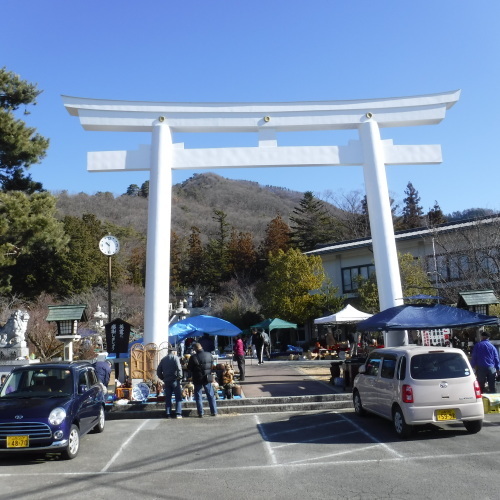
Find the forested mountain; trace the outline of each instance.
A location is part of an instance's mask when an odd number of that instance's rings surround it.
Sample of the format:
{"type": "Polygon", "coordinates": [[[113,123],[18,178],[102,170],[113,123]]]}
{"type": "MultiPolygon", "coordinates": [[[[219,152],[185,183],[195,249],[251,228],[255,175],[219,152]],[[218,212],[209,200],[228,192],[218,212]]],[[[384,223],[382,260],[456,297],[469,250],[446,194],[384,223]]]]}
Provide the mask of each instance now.
{"type": "MultiPolygon", "coordinates": [[[[279,213],[287,223],[295,207],[300,203],[303,193],[272,186],[263,186],[255,182],[228,179],[212,173],[196,174],[184,182],[173,186],[172,221],[172,228],[178,235],[188,235],[193,225],[199,228],[203,240],[217,230],[217,223],[212,217],[214,211],[219,210],[227,214],[226,222],[237,231],[249,232],[259,241],[264,238],[266,225],[279,213]]],[[[57,208],[61,217],[68,215],[79,217],[87,213],[92,213],[101,221],[132,228],[139,233],[146,234],[147,226],[147,207],[148,201],[145,197],[124,195],[115,197],[110,193],[98,193],[92,196],[84,193],[71,195],[66,192],[54,193],[57,198],[57,208]]],[[[329,204],[333,213],[338,210],[329,204]]]]}
{"type": "MultiPolygon", "coordinates": [[[[217,222],[213,217],[215,211],[223,211],[227,216],[226,223],[238,232],[249,232],[257,243],[264,238],[267,224],[279,213],[288,225],[294,211],[300,204],[305,194],[274,186],[263,186],[255,182],[228,179],[213,173],[206,173],[194,175],[182,183],[173,186],[172,201],[172,230],[180,236],[187,236],[194,225],[198,228],[203,242],[217,231],[217,222]]],[[[80,217],[85,214],[92,214],[102,222],[131,229],[145,237],[147,230],[147,215],[148,199],[142,196],[126,194],[116,197],[110,192],[101,192],[91,195],[84,193],[70,194],[64,191],[53,193],[57,199],[57,208],[60,217],[69,216],[80,217]]],[[[343,223],[344,228],[337,234],[342,239],[351,239],[368,235],[355,231],[356,224],[353,218],[363,212],[363,197],[353,202],[354,195],[361,196],[356,193],[352,193],[348,203],[334,204],[322,201],[326,211],[343,223]]],[[[435,223],[473,218],[479,216],[491,215],[493,211],[487,209],[475,208],[441,216],[435,223]]],[[[395,229],[408,229],[408,225],[401,226],[405,215],[395,213],[395,229]]],[[[429,220],[420,213],[416,214],[421,221],[412,225],[416,227],[426,225],[431,219],[432,211],[427,214],[429,220]]],[[[406,203],[403,209],[410,211],[412,203],[406,203]]],[[[436,210],[440,211],[436,201],[436,210]]],[[[418,207],[418,199],[414,204],[418,207]]]]}

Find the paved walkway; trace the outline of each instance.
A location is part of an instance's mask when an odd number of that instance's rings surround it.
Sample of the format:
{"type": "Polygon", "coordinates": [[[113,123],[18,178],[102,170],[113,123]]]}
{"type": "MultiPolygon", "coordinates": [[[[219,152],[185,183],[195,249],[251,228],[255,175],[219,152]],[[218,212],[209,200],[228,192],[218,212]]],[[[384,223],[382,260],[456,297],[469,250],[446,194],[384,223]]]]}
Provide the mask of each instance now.
{"type": "MultiPolygon", "coordinates": [[[[313,365],[318,366],[321,361],[311,361],[307,362],[297,361],[282,361],[278,360],[266,361],[262,365],[258,365],[255,359],[252,364],[248,358],[246,361],[246,372],[245,381],[241,383],[243,392],[245,398],[274,397],[278,397],[331,394],[344,392],[342,388],[333,386],[326,382],[316,380],[304,372],[300,370],[300,366],[311,363],[313,365]]],[[[330,362],[325,362],[325,371],[329,373],[330,362]]],[[[238,373],[237,367],[235,363],[235,372],[238,373]]]]}

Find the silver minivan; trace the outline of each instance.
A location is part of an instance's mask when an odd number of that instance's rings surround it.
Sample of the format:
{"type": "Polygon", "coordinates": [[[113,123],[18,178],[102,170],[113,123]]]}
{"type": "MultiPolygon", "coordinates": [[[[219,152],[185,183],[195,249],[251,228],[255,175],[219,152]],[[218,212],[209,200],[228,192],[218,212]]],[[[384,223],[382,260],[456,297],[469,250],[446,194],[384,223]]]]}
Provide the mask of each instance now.
{"type": "Polygon", "coordinates": [[[481,430],[484,413],[481,390],[466,355],[460,349],[444,347],[426,347],[414,345],[376,349],[370,353],[364,365],[361,366],[353,384],[353,401],[356,414],[361,415],[370,412],[392,420],[397,434],[401,437],[408,437],[416,426],[432,423],[444,423],[461,421],[469,433],[476,433],[481,430]]]}

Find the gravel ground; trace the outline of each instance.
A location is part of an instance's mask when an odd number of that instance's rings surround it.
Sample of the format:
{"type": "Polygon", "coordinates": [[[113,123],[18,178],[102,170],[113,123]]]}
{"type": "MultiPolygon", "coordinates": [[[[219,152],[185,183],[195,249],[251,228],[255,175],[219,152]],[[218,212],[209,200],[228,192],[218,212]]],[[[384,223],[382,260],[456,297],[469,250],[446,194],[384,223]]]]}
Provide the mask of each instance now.
{"type": "Polygon", "coordinates": [[[329,383],[331,378],[330,365],[322,365],[314,366],[306,365],[308,366],[301,365],[300,370],[307,374],[315,379],[323,381],[329,383]]]}

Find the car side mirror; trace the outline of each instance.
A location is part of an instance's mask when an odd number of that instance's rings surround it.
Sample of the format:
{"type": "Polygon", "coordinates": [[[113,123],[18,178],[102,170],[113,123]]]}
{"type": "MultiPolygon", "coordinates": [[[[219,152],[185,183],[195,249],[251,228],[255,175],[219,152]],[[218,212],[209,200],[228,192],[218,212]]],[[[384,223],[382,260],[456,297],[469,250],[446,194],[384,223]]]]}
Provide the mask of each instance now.
{"type": "Polygon", "coordinates": [[[80,384],[78,390],[79,394],[84,394],[87,390],[87,385],[85,384],[80,384]]]}
{"type": "Polygon", "coordinates": [[[359,375],[360,374],[364,374],[366,371],[366,367],[365,365],[361,365],[358,370],[359,375]]]}

